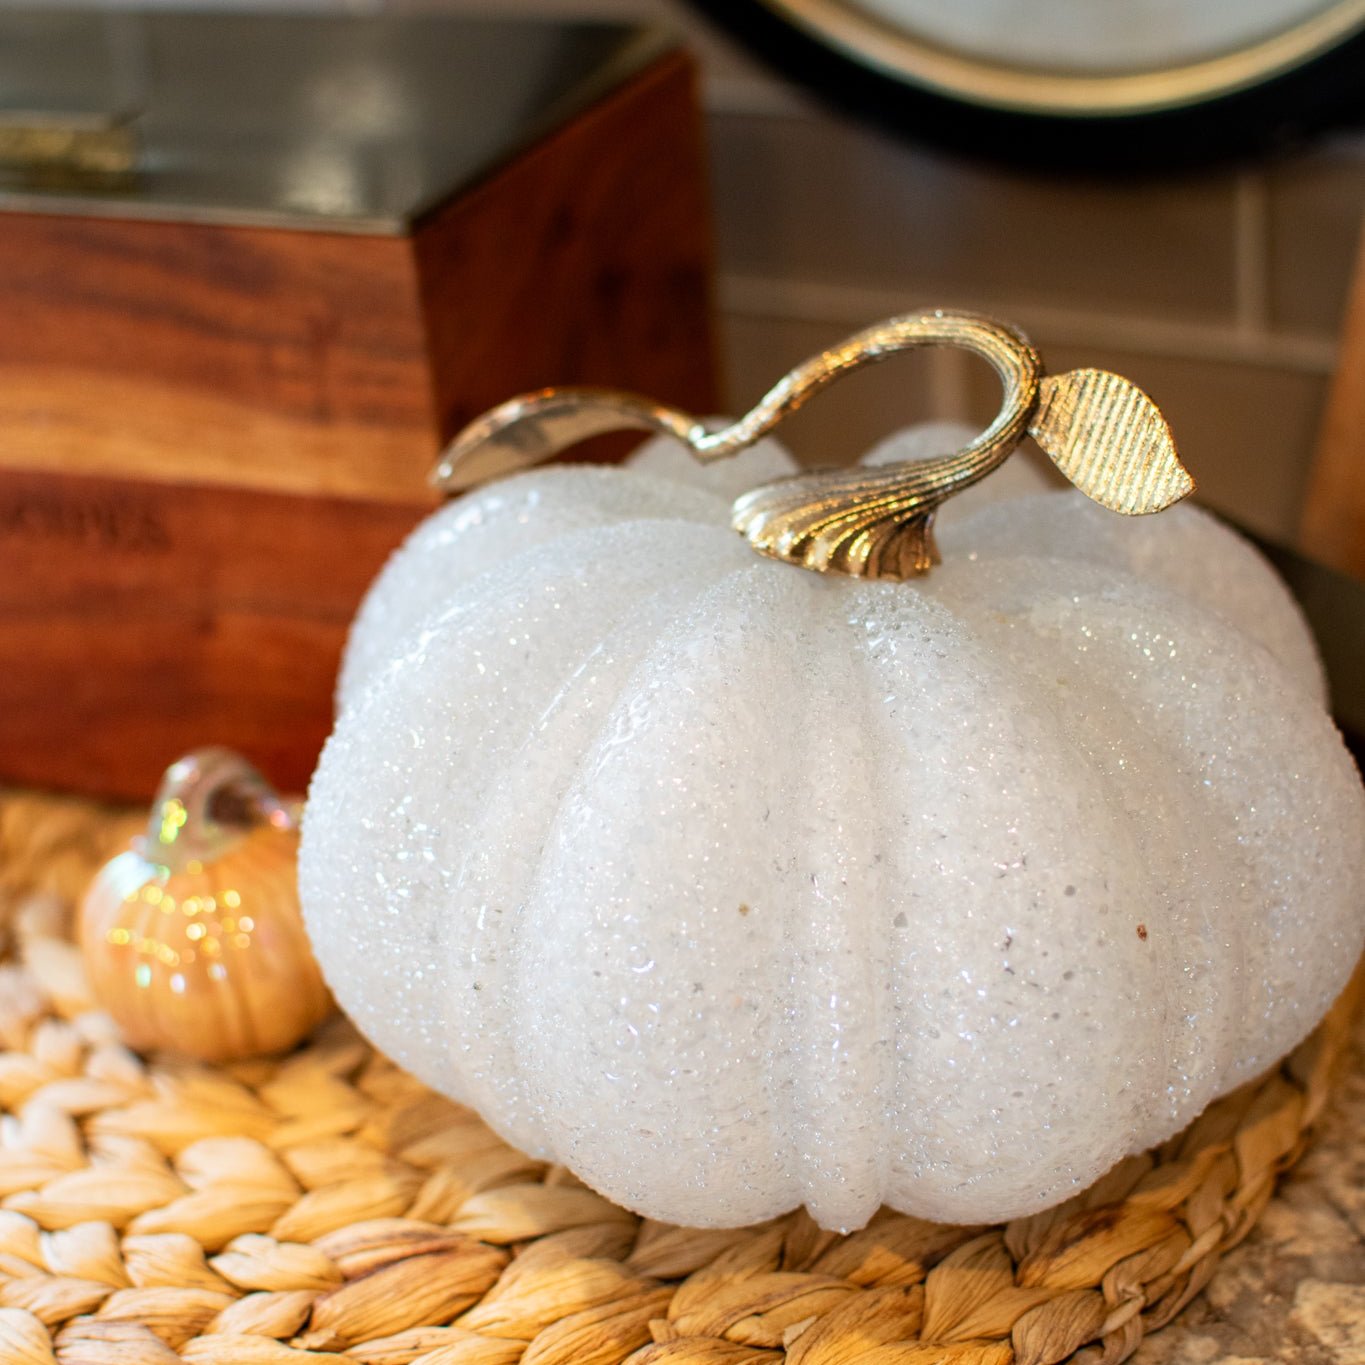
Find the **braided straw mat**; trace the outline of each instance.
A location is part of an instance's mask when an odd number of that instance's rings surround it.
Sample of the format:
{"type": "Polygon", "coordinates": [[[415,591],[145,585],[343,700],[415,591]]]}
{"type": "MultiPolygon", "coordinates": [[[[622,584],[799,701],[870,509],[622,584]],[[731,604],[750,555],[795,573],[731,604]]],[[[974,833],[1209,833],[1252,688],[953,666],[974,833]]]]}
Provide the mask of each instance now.
{"type": "Polygon", "coordinates": [[[89,999],[68,931],[70,907],[96,863],[121,846],[138,822],[73,800],[0,796],[0,915],[9,961],[0,966],[0,1355],[2,1365],[297,1365],[324,1361],[372,1365],[786,1365],[1106,1365],[1123,1360],[1205,1286],[1224,1252],[1252,1228],[1323,1104],[1349,1022],[1345,1003],[1281,1068],[1215,1105],[1186,1132],[1152,1153],[1127,1160],[1083,1195],[1045,1213],[997,1227],[948,1227],[886,1212],[851,1237],[822,1233],[800,1212],[745,1231],[692,1231],[639,1220],[575,1181],[508,1148],[468,1112],[432,1094],[373,1052],[339,1019],[286,1057],[216,1068],[130,1053],[89,999]]]}

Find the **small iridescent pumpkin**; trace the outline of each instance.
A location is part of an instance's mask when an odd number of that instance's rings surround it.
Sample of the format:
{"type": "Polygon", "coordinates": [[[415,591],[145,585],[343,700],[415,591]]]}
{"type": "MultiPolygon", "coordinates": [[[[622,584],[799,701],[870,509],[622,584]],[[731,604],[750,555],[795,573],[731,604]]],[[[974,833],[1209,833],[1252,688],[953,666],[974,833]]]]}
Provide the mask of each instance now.
{"type": "Polygon", "coordinates": [[[223,1060],[285,1049],[304,1037],[332,1008],[301,922],[296,885],[297,807],[281,799],[254,768],[226,749],[202,749],[168,768],[153,806],[147,832],[100,870],[85,895],[80,918],[81,946],[92,989],[134,1047],[174,1049],[207,1060],[223,1060]]]}

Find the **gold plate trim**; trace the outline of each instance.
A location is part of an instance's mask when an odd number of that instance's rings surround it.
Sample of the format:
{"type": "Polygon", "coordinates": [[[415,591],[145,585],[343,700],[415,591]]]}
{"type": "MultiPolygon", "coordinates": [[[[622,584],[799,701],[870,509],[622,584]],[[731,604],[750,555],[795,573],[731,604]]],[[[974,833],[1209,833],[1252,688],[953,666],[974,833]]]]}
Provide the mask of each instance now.
{"type": "Polygon", "coordinates": [[[901,81],[910,80],[934,91],[981,105],[1043,115],[1117,117],[1188,106],[1246,89],[1303,64],[1365,27],[1365,0],[1346,0],[1283,31],[1239,50],[1165,69],[1098,76],[1077,75],[992,64],[910,36],[884,21],[853,11],[837,0],[760,0],[770,10],[861,63],[901,81]]]}

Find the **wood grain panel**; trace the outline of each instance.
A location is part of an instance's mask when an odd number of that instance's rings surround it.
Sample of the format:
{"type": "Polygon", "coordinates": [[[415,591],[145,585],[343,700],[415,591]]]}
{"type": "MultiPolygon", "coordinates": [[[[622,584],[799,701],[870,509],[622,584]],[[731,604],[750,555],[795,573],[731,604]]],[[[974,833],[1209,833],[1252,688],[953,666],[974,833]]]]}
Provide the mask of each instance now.
{"type": "MultiPolygon", "coordinates": [[[[239,747],[286,787],[303,788],[330,725],[335,674],[347,626],[366,586],[407,529],[436,502],[424,481],[444,436],[493,404],[529,387],[573,382],[632,387],[705,412],[714,404],[709,289],[710,249],[693,68],[683,57],[668,57],[416,224],[405,238],[0,213],[0,778],[15,782],[145,798],[168,761],[207,742],[239,747]]],[[[619,457],[620,442],[593,453],[619,457]]]]}
{"type": "Polygon", "coordinates": [[[407,500],[418,494],[436,448],[425,338],[418,308],[410,242],[405,239],[175,223],[138,222],[22,214],[0,215],[0,465],[15,467],[97,471],[152,478],[407,500]]]}
{"type": "Polygon", "coordinates": [[[389,553],[426,509],[422,507],[0,469],[0,764],[7,779],[28,785],[70,787],[138,798],[149,796],[162,769],[181,752],[209,742],[242,749],[282,784],[302,791],[331,723],[333,683],[346,630],[360,596],[389,553]]]}
{"type": "Polygon", "coordinates": [[[443,441],[485,410],[514,394],[554,384],[596,384],[633,389],[693,411],[711,412],[716,402],[711,298],[712,248],[695,67],[689,58],[674,53],[418,226],[415,247],[437,396],[437,422],[443,441]]]}

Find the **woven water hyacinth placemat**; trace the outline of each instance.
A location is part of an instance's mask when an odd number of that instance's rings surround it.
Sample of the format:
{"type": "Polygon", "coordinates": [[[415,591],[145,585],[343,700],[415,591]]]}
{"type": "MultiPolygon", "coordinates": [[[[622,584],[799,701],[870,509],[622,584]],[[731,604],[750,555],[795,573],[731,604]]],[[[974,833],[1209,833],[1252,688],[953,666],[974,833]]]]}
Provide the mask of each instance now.
{"type": "MultiPolygon", "coordinates": [[[[340,1019],[287,1057],[216,1068],[130,1053],[88,1000],[77,954],[66,939],[72,903],[97,863],[121,847],[142,821],[80,802],[0,795],[0,915],[7,961],[0,969],[0,1361],[5,1365],[296,1365],[319,1360],[365,1365],[815,1365],[1105,1365],[1125,1359],[1209,1285],[1222,1255],[1257,1223],[1281,1174],[1298,1160],[1347,1046],[1350,1001],[1279,1069],[1218,1104],[1159,1151],[1127,1161],[1083,1195],[1052,1211],[997,1227],[954,1228],[883,1212],[867,1230],[844,1238],[821,1232],[801,1213],[744,1231],[697,1232],[640,1221],[575,1181],[508,1148],[469,1113],[435,1096],[372,1052],[340,1019]]],[[[1365,1358],[1319,1353],[1304,1360],[1365,1358]]]]}

